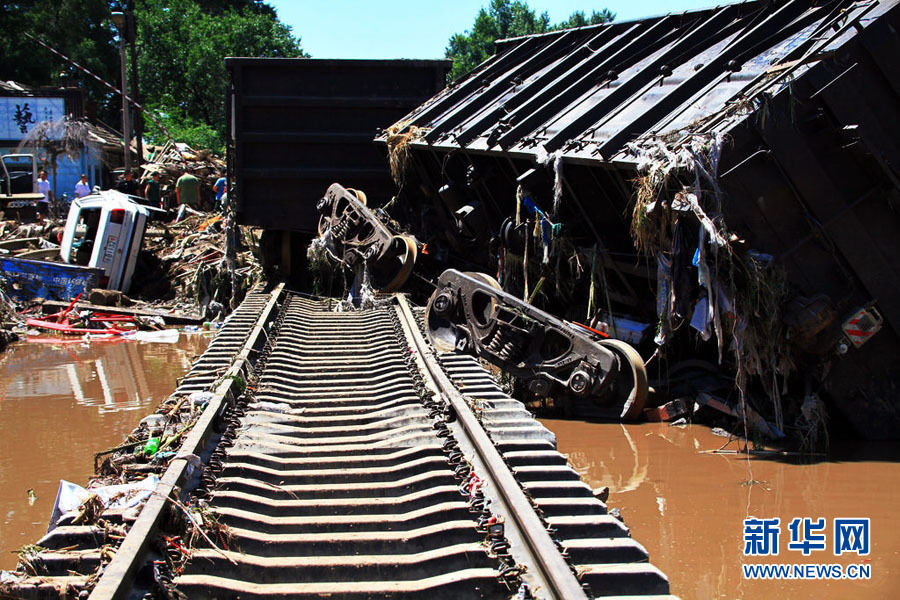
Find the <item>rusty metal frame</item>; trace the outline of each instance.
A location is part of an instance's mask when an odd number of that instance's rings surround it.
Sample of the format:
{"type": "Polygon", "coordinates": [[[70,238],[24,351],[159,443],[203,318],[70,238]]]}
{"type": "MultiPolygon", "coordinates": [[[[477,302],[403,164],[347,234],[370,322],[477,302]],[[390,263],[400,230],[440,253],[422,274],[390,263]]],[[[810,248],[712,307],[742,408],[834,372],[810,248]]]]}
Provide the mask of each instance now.
{"type": "Polygon", "coordinates": [[[603,405],[611,402],[617,418],[634,419],[640,415],[647,392],[644,365],[638,353],[624,342],[604,338],[586,327],[559,319],[503,291],[490,277],[477,273],[464,273],[451,269],[443,273],[428,303],[425,320],[426,332],[433,345],[440,351],[459,351],[473,353],[525,381],[529,390],[541,396],[591,398],[603,405]]]}
{"type": "Polygon", "coordinates": [[[331,185],[317,206],[320,215],[318,227],[318,232],[325,245],[326,254],[334,263],[341,263],[355,270],[366,266],[371,270],[373,287],[378,291],[386,293],[395,291],[405,283],[412,271],[417,255],[415,239],[405,235],[395,235],[367,205],[366,195],[362,191],[346,188],[336,183],[331,185]]]}

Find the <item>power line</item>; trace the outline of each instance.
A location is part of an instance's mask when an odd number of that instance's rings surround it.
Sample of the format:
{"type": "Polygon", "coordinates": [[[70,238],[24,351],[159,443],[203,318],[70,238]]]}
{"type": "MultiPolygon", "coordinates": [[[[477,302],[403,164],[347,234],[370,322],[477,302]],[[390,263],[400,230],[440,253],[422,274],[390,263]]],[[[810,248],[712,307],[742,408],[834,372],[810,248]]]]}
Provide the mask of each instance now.
{"type": "Polygon", "coordinates": [[[88,69],[49,45],[49,44],[25,31],[24,35],[58,56],[70,64],[118,94],[122,96],[131,104],[152,120],[160,129],[172,143],[173,147],[181,159],[185,160],[178,149],[176,142],[168,131],[156,117],[153,113],[131,98],[127,94],[123,94],[122,90],[102,78],[88,69]]]}

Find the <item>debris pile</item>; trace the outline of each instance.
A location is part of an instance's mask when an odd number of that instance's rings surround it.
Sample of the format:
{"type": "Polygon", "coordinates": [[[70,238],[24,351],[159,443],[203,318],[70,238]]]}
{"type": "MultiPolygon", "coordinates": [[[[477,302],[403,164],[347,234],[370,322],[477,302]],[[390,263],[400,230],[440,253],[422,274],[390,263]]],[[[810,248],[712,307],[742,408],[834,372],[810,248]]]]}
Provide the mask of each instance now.
{"type": "Polygon", "coordinates": [[[149,161],[143,164],[140,180],[141,189],[150,181],[154,173],[160,173],[159,181],[162,199],[166,200],[166,206],[176,206],[175,185],[178,178],[188,169],[201,181],[201,199],[208,201],[214,197],[213,186],[218,178],[224,175],[226,168],[225,160],[208,150],[194,150],[186,144],[169,142],[163,146],[150,146],[149,161]]]}
{"type": "Polygon", "coordinates": [[[719,186],[718,167],[724,141],[721,135],[680,135],[681,143],[673,144],[655,139],[627,145],[629,150],[638,160],[642,176],[636,181],[637,197],[632,215],[631,232],[637,248],[657,260],[657,301],[659,324],[655,342],[662,351],[683,322],[687,322],[705,340],[716,338],[719,363],[727,360],[726,353],[730,349],[741,416],[754,422],[756,413],[748,404],[748,389],[754,377],[770,404],[762,408],[774,420],[774,426],[752,428],[764,431],[769,438],[783,438],[786,425],[781,390],[794,368],[789,349],[788,335],[779,310],[788,295],[784,272],[773,265],[772,257],[749,248],[744,240],[727,229],[723,215],[723,194],[719,186]]]}
{"type": "Polygon", "coordinates": [[[11,343],[18,340],[18,336],[15,330],[25,322],[17,312],[14,302],[8,297],[6,280],[0,272],[0,353],[11,343]]]}
{"type": "MultiPolygon", "coordinates": [[[[14,221],[1,221],[0,226],[0,258],[7,256],[26,257],[30,254],[44,251],[49,248],[51,252],[58,252],[45,236],[49,236],[54,224],[20,224],[14,221]]],[[[11,297],[12,291],[11,283],[0,269],[0,353],[11,343],[18,340],[19,334],[25,323],[25,319],[19,312],[19,308],[11,297]]]]}
{"type": "MultiPolygon", "coordinates": [[[[262,271],[252,249],[256,246],[258,233],[249,228],[234,226],[228,214],[198,212],[186,207],[180,217],[171,222],[153,221],[144,234],[143,244],[128,295],[115,290],[97,289],[83,295],[79,302],[89,302],[88,306],[79,305],[73,315],[88,309],[97,312],[97,306],[130,308],[126,313],[153,313],[166,317],[179,316],[178,325],[187,322],[219,321],[240,303],[248,289],[261,279],[262,271]]],[[[64,222],[48,220],[41,223],[22,224],[15,221],[0,221],[0,259],[4,256],[37,260],[57,261],[64,222]]],[[[26,331],[26,317],[41,317],[43,300],[15,302],[10,296],[16,297],[11,282],[0,277],[0,350],[26,331]]]]}
{"type": "Polygon", "coordinates": [[[126,438],[123,444],[95,455],[95,469],[98,475],[91,481],[91,486],[101,485],[126,484],[143,478],[150,474],[161,475],[182,444],[184,436],[190,431],[203,409],[213,396],[210,392],[195,392],[189,395],[174,395],[162,403],[156,412],[144,418],[139,424],[126,438]]]}
{"type": "Polygon", "coordinates": [[[19,250],[27,246],[32,249],[40,247],[45,247],[49,244],[58,245],[58,236],[64,225],[64,220],[56,220],[48,219],[43,222],[35,223],[20,223],[15,220],[6,220],[0,221],[0,255],[17,254],[19,250]]]}
{"type": "Polygon", "coordinates": [[[239,304],[245,294],[262,277],[262,270],[252,249],[257,246],[257,234],[251,228],[235,226],[227,215],[192,212],[187,218],[168,224],[156,224],[146,231],[142,259],[132,285],[131,296],[155,305],[178,308],[193,307],[204,319],[211,320],[223,317],[239,304]]]}
{"type": "MultiPolygon", "coordinates": [[[[174,457],[186,459],[189,464],[188,478],[200,478],[204,469],[198,456],[191,454],[178,454],[178,450],[213,396],[212,392],[196,392],[189,394],[176,394],[164,401],[155,412],[144,418],[119,446],[97,453],[94,458],[95,475],[85,487],[61,480],[48,533],[37,545],[28,545],[19,550],[19,562],[16,571],[0,571],[0,597],[20,597],[21,589],[33,585],[32,578],[46,576],[48,572],[42,554],[54,545],[55,530],[70,525],[92,526],[94,530],[93,537],[99,548],[99,568],[86,567],[91,574],[79,587],[84,597],[97,583],[105,565],[111,561],[118,546],[127,534],[127,523],[135,519],[148,499],[155,493],[160,479],[174,457]]],[[[159,541],[182,552],[177,556],[183,560],[197,544],[195,538],[202,536],[214,547],[210,534],[221,543],[228,535],[228,530],[203,508],[196,506],[188,507],[169,495],[167,500],[179,510],[173,520],[182,514],[185,520],[179,528],[185,538],[171,538],[162,532],[159,541]]]]}

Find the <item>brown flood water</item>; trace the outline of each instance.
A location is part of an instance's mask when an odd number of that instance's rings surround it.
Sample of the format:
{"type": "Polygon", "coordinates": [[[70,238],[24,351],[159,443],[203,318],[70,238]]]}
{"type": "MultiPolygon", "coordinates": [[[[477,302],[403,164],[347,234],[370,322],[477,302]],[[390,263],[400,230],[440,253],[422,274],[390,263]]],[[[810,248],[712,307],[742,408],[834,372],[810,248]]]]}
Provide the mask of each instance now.
{"type": "MultiPolygon", "coordinates": [[[[892,516],[900,492],[900,444],[855,446],[853,454],[837,452],[838,459],[806,466],[730,455],[702,454],[726,443],[703,426],[672,427],[663,423],[627,426],[554,420],[542,421],[557,434],[558,446],[589,485],[611,487],[610,507],[619,507],[634,537],[648,549],[652,562],[669,575],[672,592],[686,599],[727,598],[900,598],[900,527],[892,516]],[[817,563],[870,565],[872,578],[866,581],[778,581],[744,580],[741,564],[817,563]],[[868,557],[833,556],[831,527],[834,518],[863,517],[871,518],[871,551],[868,557]],[[781,519],[780,555],[764,558],[743,556],[743,520],[749,516],[781,519]],[[827,550],[804,557],[800,551],[788,551],[788,523],[795,517],[827,518],[827,550]]],[[[38,540],[45,532],[60,478],[84,485],[93,472],[93,453],[113,446],[175,388],[175,381],[208,345],[207,335],[182,336],[177,344],[152,344],[133,342],[56,343],[18,342],[0,356],[0,569],[15,568],[15,549],[38,540]],[[27,489],[33,488],[37,497],[31,504],[27,489]]]]}
{"type": "Polygon", "coordinates": [[[209,335],[181,335],[176,344],[127,341],[95,341],[88,345],[68,340],[18,342],[0,354],[0,569],[13,569],[16,563],[14,551],[24,545],[36,542],[46,531],[60,478],[84,485],[93,473],[93,453],[118,445],[126,434],[175,389],[175,379],[183,376],[195,356],[203,352],[210,340],[209,335]],[[26,491],[33,488],[37,498],[31,503],[26,491]]]}
{"type": "MultiPolygon", "coordinates": [[[[628,426],[553,420],[542,420],[558,437],[558,447],[591,487],[610,486],[609,507],[619,507],[633,537],[647,548],[651,561],[669,576],[672,593],[686,599],[731,598],[900,598],[900,525],[895,518],[900,489],[900,444],[855,445],[851,453],[838,450],[831,461],[804,465],[731,455],[701,453],[720,448],[727,441],[702,426],[673,427],[663,423],[628,426]],[[744,580],[741,564],[870,564],[871,580],[798,581],[744,580]],[[780,552],[776,557],[744,557],[743,520],[748,517],[781,519],[780,552]],[[870,517],[870,555],[833,555],[833,522],[834,518],[870,517]],[[809,557],[787,547],[790,540],[788,525],[794,517],[826,518],[826,551],[812,551],[809,557]]],[[[737,441],[727,447],[737,449],[737,441]]]]}

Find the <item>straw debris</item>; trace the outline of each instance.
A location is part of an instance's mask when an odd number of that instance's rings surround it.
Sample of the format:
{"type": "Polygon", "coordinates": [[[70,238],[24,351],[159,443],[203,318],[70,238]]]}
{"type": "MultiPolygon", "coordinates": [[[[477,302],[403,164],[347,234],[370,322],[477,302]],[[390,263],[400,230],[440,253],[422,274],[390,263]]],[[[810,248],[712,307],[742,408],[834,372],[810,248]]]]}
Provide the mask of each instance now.
{"type": "MultiPolygon", "coordinates": [[[[725,138],[717,134],[703,135],[669,135],[668,141],[660,138],[629,145],[629,149],[638,159],[642,175],[633,181],[635,198],[631,222],[631,236],[638,251],[659,258],[661,264],[669,264],[674,253],[673,232],[678,221],[698,226],[700,240],[693,260],[707,311],[704,316],[708,326],[700,334],[703,339],[716,335],[721,363],[725,349],[730,349],[736,368],[735,377],[742,411],[746,412],[751,381],[757,382],[768,400],[778,431],[784,432],[782,388],[795,367],[780,312],[790,290],[783,269],[773,263],[773,258],[747,249],[743,240],[727,229],[722,214],[725,201],[717,180],[718,164],[725,138]]],[[[677,328],[674,311],[663,309],[656,342],[662,347],[677,328]]],[[[671,272],[661,272],[667,287],[663,307],[671,306],[673,282],[671,272]]]]}
{"type": "Polygon", "coordinates": [[[409,124],[409,121],[401,121],[389,127],[386,132],[386,139],[389,155],[389,164],[393,180],[401,190],[405,181],[405,176],[409,163],[409,146],[412,142],[423,138],[428,129],[409,124]]]}

